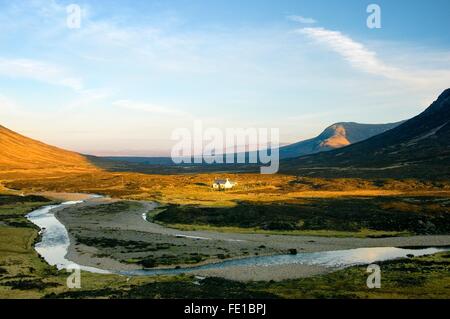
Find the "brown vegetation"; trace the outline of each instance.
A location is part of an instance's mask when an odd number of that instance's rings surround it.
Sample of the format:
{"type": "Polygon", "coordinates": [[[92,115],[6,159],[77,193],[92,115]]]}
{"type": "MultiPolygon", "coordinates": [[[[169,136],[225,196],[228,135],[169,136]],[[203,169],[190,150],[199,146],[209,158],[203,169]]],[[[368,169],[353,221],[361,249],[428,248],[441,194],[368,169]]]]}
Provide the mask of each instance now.
{"type": "Polygon", "coordinates": [[[12,131],[0,125],[0,170],[46,169],[69,169],[77,171],[90,170],[95,169],[84,156],[52,146],[43,143],[26,137],[12,131]]]}
{"type": "Polygon", "coordinates": [[[41,171],[29,170],[31,171],[0,172],[0,182],[10,188],[23,190],[27,192],[52,191],[63,192],[77,192],[103,194],[118,198],[154,200],[163,203],[192,204],[207,206],[230,206],[242,201],[266,203],[283,201],[287,203],[292,202],[299,202],[302,198],[319,197],[365,196],[369,197],[384,196],[398,196],[404,194],[418,196],[426,195],[433,196],[448,196],[450,192],[450,183],[444,182],[429,182],[413,180],[394,180],[328,179],[298,177],[286,175],[234,174],[223,176],[219,174],[170,175],[150,175],[134,173],[114,173],[103,171],[96,171],[81,173],[71,172],[41,171]],[[215,178],[228,177],[238,182],[238,186],[233,190],[218,192],[212,190],[211,184],[215,178]]]}

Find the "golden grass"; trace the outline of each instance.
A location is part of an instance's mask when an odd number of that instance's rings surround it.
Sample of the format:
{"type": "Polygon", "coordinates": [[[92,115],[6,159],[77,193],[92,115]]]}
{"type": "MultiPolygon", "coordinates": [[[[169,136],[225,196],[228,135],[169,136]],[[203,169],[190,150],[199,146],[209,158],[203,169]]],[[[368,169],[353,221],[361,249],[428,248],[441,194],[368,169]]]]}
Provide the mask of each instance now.
{"type": "Polygon", "coordinates": [[[67,151],[53,146],[48,145],[21,135],[6,128],[0,126],[0,148],[3,152],[0,152],[0,170],[15,169],[40,169],[63,168],[81,170],[94,169],[94,166],[83,156],[74,152],[67,151]]]}
{"type": "Polygon", "coordinates": [[[29,249],[35,237],[35,230],[27,228],[22,228],[0,227],[0,251],[6,253],[26,253],[29,249]]]}
{"type": "Polygon", "coordinates": [[[380,186],[374,181],[358,179],[333,179],[303,178],[287,175],[233,174],[154,175],[131,173],[115,173],[103,171],[81,172],[65,170],[63,175],[61,170],[18,170],[0,172],[0,182],[11,188],[24,190],[28,192],[47,191],[92,193],[103,194],[118,198],[138,200],[152,200],[160,202],[187,205],[216,206],[231,206],[241,201],[265,203],[272,202],[300,202],[306,198],[327,198],[351,196],[356,197],[399,196],[403,195],[414,196],[450,196],[450,183],[444,182],[437,184],[430,182],[421,182],[414,180],[387,180],[380,186]],[[228,191],[215,191],[210,187],[215,178],[229,178],[236,181],[238,185],[235,189],[228,191]]]}

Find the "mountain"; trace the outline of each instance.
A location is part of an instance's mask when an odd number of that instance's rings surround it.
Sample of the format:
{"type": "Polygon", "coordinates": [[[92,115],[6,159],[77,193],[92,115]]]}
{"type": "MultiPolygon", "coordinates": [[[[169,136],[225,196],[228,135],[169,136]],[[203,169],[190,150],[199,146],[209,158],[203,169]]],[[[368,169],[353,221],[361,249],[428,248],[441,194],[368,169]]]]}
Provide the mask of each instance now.
{"type": "Polygon", "coordinates": [[[337,150],[286,160],[282,162],[283,171],[298,172],[307,171],[311,174],[319,173],[319,175],[352,175],[364,173],[375,176],[416,177],[429,177],[429,176],[446,178],[450,177],[450,89],[447,89],[421,114],[390,130],[361,142],[337,150]]]}
{"type": "MultiPolygon", "coordinates": [[[[363,124],[351,122],[343,122],[332,125],[323,131],[320,135],[315,138],[284,146],[280,148],[280,159],[286,159],[331,150],[349,145],[364,140],[373,136],[391,129],[399,125],[404,122],[384,124],[363,124]]],[[[256,166],[243,165],[219,164],[210,165],[202,164],[190,164],[176,165],[170,157],[140,157],[118,156],[102,157],[88,156],[89,160],[97,166],[110,171],[130,171],[155,174],[162,173],[171,174],[184,173],[225,171],[242,171],[257,170],[256,166]]],[[[257,152],[245,152],[246,159],[253,155],[257,156],[257,152]]]]}
{"type": "Polygon", "coordinates": [[[79,154],[48,145],[21,135],[6,128],[0,125],[0,170],[31,169],[49,169],[53,168],[62,169],[73,169],[80,170],[93,169],[94,167],[84,156],[79,154]]]}
{"type": "Polygon", "coordinates": [[[343,122],[334,124],[325,129],[320,135],[314,138],[286,146],[280,148],[280,159],[289,158],[312,154],[344,147],[364,140],[389,130],[399,125],[404,122],[384,124],[363,124],[351,122],[343,122]]]}

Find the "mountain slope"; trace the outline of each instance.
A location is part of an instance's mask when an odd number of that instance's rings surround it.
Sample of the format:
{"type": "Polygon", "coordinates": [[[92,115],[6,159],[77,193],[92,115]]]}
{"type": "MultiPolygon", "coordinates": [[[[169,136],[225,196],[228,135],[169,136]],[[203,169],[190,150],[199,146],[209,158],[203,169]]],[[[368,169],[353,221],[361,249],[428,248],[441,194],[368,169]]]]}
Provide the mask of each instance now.
{"type": "Polygon", "coordinates": [[[70,168],[79,170],[90,169],[94,168],[85,157],[79,154],[48,145],[38,141],[25,137],[0,125],[0,170],[29,169],[47,169],[51,168],[64,169],[70,168]]]}
{"type": "Polygon", "coordinates": [[[280,158],[289,158],[302,156],[335,149],[347,146],[351,144],[359,142],[389,130],[399,125],[404,122],[384,124],[363,124],[351,122],[343,122],[334,124],[324,130],[320,135],[315,138],[303,141],[280,148],[280,158]]]}
{"type": "Polygon", "coordinates": [[[368,169],[385,171],[392,170],[407,176],[414,176],[443,175],[448,174],[450,159],[450,89],[446,89],[433,104],[422,113],[393,129],[363,141],[338,150],[287,160],[282,163],[283,169],[292,171],[312,168],[320,170],[336,168],[341,172],[348,170],[358,170],[368,169]]]}

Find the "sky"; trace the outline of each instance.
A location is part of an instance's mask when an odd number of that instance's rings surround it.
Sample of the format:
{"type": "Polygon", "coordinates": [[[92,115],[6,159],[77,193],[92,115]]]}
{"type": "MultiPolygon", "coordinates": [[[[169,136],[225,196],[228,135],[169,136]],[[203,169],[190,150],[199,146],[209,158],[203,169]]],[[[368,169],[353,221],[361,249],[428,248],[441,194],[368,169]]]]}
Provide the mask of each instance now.
{"type": "Polygon", "coordinates": [[[0,0],[0,124],[18,132],[53,145],[88,154],[113,155],[167,156],[173,144],[171,133],[178,128],[191,128],[195,120],[201,120],[204,127],[225,128],[279,128],[281,143],[291,143],[316,136],[326,127],[336,122],[385,123],[411,118],[426,108],[442,91],[450,86],[450,2],[446,0],[421,1],[303,0],[160,0],[63,1],[49,0],[0,0]],[[376,3],[381,10],[381,28],[370,29],[367,25],[367,5],[376,3]],[[67,8],[71,3],[81,7],[80,28],[69,28],[67,8]]]}

